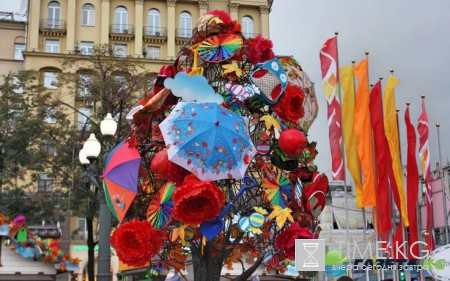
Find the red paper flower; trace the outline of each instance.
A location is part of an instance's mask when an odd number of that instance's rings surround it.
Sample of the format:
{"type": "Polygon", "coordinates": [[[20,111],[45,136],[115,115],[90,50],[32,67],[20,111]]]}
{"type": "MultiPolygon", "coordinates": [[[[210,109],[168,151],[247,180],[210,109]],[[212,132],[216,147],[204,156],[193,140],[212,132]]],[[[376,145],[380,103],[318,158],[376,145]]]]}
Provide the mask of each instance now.
{"type": "MultiPolygon", "coordinates": [[[[288,85],[285,90],[284,94],[279,101],[273,108],[274,112],[284,121],[296,122],[304,116],[304,111],[303,104],[305,95],[301,88],[297,86],[292,85],[288,85]]],[[[279,87],[275,87],[274,91],[279,92],[280,91],[279,87]]]]}
{"type": "Polygon", "coordinates": [[[225,195],[221,189],[212,182],[207,182],[201,181],[192,174],[184,179],[183,185],[176,189],[173,194],[174,207],[171,215],[176,219],[186,224],[195,225],[215,219],[219,213],[225,201],[225,195]]]}
{"type": "Polygon", "coordinates": [[[261,35],[257,35],[256,37],[248,39],[248,51],[247,56],[249,61],[254,64],[264,62],[270,60],[272,60],[275,56],[275,55],[272,49],[273,45],[271,40],[263,38],[261,35]]]}
{"type": "Polygon", "coordinates": [[[312,239],[313,235],[309,229],[301,227],[297,222],[295,222],[281,233],[277,236],[275,243],[276,248],[281,250],[285,256],[291,259],[295,259],[295,239],[312,239]]]}
{"type": "Polygon", "coordinates": [[[169,161],[168,170],[167,177],[168,175],[168,181],[174,182],[177,185],[175,186],[180,186],[183,184],[183,180],[191,173],[182,167],[174,163],[169,161]]]}
{"type": "Polygon", "coordinates": [[[153,229],[149,222],[134,220],[133,221],[122,224],[115,230],[111,237],[111,244],[115,249],[120,260],[126,264],[131,266],[142,267],[146,265],[154,255],[158,253],[163,246],[163,242],[159,231],[153,229]]]}

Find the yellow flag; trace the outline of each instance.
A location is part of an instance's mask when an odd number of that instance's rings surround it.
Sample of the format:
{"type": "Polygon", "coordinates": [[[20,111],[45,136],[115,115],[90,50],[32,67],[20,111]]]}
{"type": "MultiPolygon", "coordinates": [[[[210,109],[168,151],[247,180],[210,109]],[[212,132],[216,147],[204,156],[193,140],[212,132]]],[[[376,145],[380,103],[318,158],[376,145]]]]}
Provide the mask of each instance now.
{"type": "Polygon", "coordinates": [[[341,67],[339,73],[341,86],[343,91],[342,110],[342,118],[343,136],[346,148],[347,167],[354,181],[356,196],[356,201],[357,207],[362,208],[363,206],[362,200],[363,192],[360,164],[357,153],[356,140],[354,132],[355,97],[355,92],[353,66],[341,67]]]}
{"type": "Polygon", "coordinates": [[[405,193],[404,189],[403,176],[399,148],[399,142],[397,118],[395,98],[395,86],[400,82],[391,74],[386,84],[384,96],[384,124],[385,132],[389,147],[392,159],[392,165],[393,171],[401,205],[401,213],[405,227],[409,226],[409,222],[407,214],[405,193]]]}
{"type": "Polygon", "coordinates": [[[374,158],[372,146],[372,138],[370,114],[369,103],[370,95],[368,77],[368,57],[355,66],[354,73],[359,82],[358,87],[356,101],[354,127],[355,135],[356,139],[357,151],[364,177],[362,203],[363,207],[376,207],[377,203],[376,197],[376,181],[374,167],[374,158]]]}

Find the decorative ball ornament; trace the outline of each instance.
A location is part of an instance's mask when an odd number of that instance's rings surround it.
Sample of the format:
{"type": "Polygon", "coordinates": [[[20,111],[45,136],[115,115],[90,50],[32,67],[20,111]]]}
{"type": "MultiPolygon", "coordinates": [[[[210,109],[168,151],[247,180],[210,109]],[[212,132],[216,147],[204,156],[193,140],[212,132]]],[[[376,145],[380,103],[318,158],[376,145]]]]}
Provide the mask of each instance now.
{"type": "Polygon", "coordinates": [[[287,154],[292,155],[300,155],[303,150],[307,147],[307,140],[304,134],[299,130],[292,128],[290,129],[284,130],[281,134],[279,140],[279,145],[282,151],[287,154]]]}
{"type": "Polygon", "coordinates": [[[256,213],[252,213],[249,218],[250,222],[251,225],[255,227],[261,227],[263,225],[264,221],[264,216],[262,214],[256,213]]]}
{"type": "Polygon", "coordinates": [[[266,265],[272,260],[273,256],[273,252],[271,251],[269,252],[268,252],[264,255],[263,260],[263,264],[266,265]]]}
{"type": "Polygon", "coordinates": [[[184,239],[187,241],[189,241],[193,239],[195,235],[195,232],[193,228],[189,227],[187,227],[184,231],[184,235],[185,235],[184,239]]]}
{"type": "Polygon", "coordinates": [[[248,232],[248,228],[252,227],[251,226],[249,217],[242,217],[239,221],[238,226],[239,224],[239,229],[243,232],[248,232]]]}
{"type": "Polygon", "coordinates": [[[266,141],[261,141],[257,146],[256,148],[258,153],[262,155],[265,155],[269,153],[271,149],[271,147],[270,142],[266,141]]]}
{"type": "Polygon", "coordinates": [[[167,150],[161,150],[155,154],[151,162],[151,169],[155,175],[156,175],[161,179],[167,179],[167,176],[169,163],[167,150]]]}

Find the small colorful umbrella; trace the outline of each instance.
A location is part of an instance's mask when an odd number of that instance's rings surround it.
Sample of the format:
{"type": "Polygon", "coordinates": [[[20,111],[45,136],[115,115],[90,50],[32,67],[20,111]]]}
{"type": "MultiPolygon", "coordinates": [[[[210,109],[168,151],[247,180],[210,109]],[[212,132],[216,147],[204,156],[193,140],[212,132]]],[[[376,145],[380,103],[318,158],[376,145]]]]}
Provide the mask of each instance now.
{"type": "Polygon", "coordinates": [[[227,60],[234,56],[236,52],[242,47],[243,41],[241,37],[236,35],[216,35],[208,38],[198,44],[191,47],[194,52],[197,52],[200,57],[209,62],[219,62],[227,60]]]}
{"type": "Polygon", "coordinates": [[[271,204],[279,206],[285,208],[290,200],[293,198],[293,192],[292,187],[288,178],[286,174],[279,168],[275,166],[270,164],[266,164],[262,170],[263,179],[262,177],[262,185],[264,189],[266,195],[271,204]]]}
{"type": "Polygon", "coordinates": [[[103,185],[105,192],[105,196],[109,207],[113,215],[114,215],[121,223],[137,192],[138,172],[141,159],[140,155],[137,149],[129,146],[127,142],[121,141],[109,154],[106,160],[103,178],[103,185]]]}
{"type": "Polygon", "coordinates": [[[300,87],[303,91],[305,95],[304,100],[302,106],[304,111],[304,115],[296,123],[301,127],[303,131],[307,132],[317,116],[319,107],[313,84],[310,80],[306,72],[302,68],[295,58],[291,56],[279,56],[278,61],[288,76],[288,81],[290,85],[294,85],[300,87]]]}
{"type": "Polygon", "coordinates": [[[204,181],[210,181],[243,177],[248,166],[257,151],[249,137],[248,120],[241,116],[228,110],[216,103],[210,102],[199,103],[191,102],[179,102],[168,117],[159,125],[168,149],[169,160],[183,167],[204,181]]]}
{"type": "Polygon", "coordinates": [[[160,189],[155,197],[152,201],[147,210],[147,214],[148,220],[152,226],[156,229],[161,229],[165,227],[169,223],[171,216],[173,205],[173,201],[170,201],[172,197],[173,192],[175,188],[172,182],[167,182],[160,189]]]}

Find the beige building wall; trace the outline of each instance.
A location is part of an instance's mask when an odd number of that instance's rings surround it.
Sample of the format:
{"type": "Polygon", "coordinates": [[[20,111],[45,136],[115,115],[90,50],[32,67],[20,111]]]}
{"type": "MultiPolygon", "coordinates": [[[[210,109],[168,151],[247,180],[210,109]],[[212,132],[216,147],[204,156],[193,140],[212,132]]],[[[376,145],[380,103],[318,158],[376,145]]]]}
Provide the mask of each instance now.
{"type": "MultiPolygon", "coordinates": [[[[0,30],[1,38],[2,42],[0,50],[0,76],[4,76],[11,72],[13,73],[23,69],[23,60],[16,59],[14,55],[15,53],[16,44],[21,45],[25,44],[25,22],[16,22],[9,20],[0,20],[0,30]]],[[[1,77],[0,81],[4,81],[1,77]]]]}

